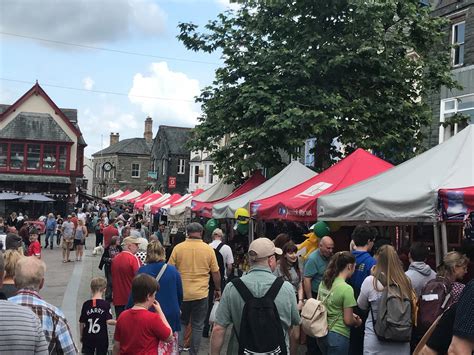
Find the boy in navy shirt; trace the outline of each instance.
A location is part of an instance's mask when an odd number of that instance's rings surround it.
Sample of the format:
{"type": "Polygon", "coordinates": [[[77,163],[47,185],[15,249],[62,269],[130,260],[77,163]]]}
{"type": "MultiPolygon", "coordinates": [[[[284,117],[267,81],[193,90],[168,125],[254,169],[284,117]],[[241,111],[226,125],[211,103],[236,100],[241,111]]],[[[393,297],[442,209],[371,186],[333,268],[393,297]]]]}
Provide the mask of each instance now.
{"type": "Polygon", "coordinates": [[[113,318],[109,302],[105,301],[103,298],[107,284],[105,278],[101,277],[92,278],[91,285],[92,299],[87,301],[83,304],[79,321],[80,323],[80,330],[83,354],[100,355],[106,355],[108,352],[108,345],[109,347],[108,337],[107,324],[115,325],[116,321],[111,318],[113,318]]]}

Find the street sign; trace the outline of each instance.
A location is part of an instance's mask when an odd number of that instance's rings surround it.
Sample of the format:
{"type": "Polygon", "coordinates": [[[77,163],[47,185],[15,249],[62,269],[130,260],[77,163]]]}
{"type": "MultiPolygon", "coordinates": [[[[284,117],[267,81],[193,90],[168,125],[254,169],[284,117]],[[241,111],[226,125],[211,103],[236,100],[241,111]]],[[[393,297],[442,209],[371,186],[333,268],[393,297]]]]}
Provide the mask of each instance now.
{"type": "Polygon", "coordinates": [[[171,189],[176,188],[176,177],[169,177],[168,180],[168,188],[171,189]]]}

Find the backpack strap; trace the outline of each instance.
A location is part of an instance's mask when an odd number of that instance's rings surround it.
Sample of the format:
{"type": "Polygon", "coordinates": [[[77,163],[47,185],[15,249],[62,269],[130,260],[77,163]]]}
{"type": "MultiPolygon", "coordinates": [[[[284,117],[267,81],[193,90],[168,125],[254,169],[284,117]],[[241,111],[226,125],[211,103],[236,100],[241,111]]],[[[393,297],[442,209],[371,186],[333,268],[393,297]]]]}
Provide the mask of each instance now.
{"type": "Polygon", "coordinates": [[[162,267],[160,271],[156,277],[156,280],[158,283],[164,273],[167,267],[167,266],[166,262],[162,267]]]}
{"type": "Polygon", "coordinates": [[[224,245],[224,243],[222,242],[214,249],[218,252],[220,252],[220,250],[224,245]]]}
{"type": "Polygon", "coordinates": [[[252,294],[248,289],[240,278],[236,278],[231,281],[236,288],[239,293],[243,299],[245,303],[254,298],[255,298],[252,294]]]}
{"type": "Polygon", "coordinates": [[[284,282],[284,281],[281,277],[277,277],[273,283],[270,288],[266,293],[264,297],[267,297],[273,300],[275,300],[275,299],[279,292],[284,282]]]}

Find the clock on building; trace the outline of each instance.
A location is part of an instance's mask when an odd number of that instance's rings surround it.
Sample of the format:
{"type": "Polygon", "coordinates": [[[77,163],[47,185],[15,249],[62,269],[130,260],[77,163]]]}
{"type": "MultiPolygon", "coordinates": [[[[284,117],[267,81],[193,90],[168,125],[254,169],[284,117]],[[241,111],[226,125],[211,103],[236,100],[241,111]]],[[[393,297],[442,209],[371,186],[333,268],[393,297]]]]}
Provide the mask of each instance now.
{"type": "Polygon", "coordinates": [[[113,165],[109,162],[105,162],[102,167],[102,169],[106,172],[108,172],[112,170],[113,169],[113,165]]]}

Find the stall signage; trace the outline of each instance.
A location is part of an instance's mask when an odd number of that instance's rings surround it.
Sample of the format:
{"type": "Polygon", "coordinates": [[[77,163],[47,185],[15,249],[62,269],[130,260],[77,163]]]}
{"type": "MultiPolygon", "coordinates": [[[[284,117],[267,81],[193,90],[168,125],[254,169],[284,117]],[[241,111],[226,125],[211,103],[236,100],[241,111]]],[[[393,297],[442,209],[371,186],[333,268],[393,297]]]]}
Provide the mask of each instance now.
{"type": "Polygon", "coordinates": [[[168,188],[171,189],[176,188],[176,177],[169,177],[168,180],[168,188]]]}

